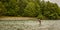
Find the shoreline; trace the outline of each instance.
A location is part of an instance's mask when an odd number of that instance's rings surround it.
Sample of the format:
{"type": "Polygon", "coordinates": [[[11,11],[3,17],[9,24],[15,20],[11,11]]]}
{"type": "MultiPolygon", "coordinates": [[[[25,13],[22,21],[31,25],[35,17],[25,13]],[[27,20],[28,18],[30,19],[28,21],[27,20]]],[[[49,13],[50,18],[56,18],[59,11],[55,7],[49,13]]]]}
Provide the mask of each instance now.
{"type": "Polygon", "coordinates": [[[38,18],[32,17],[0,17],[0,20],[36,20],[38,18]]]}

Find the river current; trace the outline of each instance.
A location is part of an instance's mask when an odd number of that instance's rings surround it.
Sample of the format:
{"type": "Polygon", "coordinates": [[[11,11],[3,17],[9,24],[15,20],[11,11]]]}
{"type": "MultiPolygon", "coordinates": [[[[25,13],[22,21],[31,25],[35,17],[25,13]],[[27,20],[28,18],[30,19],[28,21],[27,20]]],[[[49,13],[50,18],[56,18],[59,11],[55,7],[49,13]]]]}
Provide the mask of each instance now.
{"type": "Polygon", "coordinates": [[[4,20],[6,21],[0,21],[0,30],[60,30],[60,20],[41,20],[41,24],[40,25],[39,21],[26,20],[21,21],[19,20],[12,20],[14,21],[10,20],[12,21],[4,20]]]}

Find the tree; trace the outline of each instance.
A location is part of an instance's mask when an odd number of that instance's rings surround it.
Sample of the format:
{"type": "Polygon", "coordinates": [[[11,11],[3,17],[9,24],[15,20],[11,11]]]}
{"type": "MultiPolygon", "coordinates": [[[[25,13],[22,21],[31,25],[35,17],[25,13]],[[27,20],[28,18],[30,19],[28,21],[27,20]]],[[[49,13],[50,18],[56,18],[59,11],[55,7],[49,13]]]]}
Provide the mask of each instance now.
{"type": "Polygon", "coordinates": [[[27,5],[27,2],[29,1],[25,0],[19,0],[18,3],[19,11],[17,13],[22,16],[23,16],[24,10],[27,5]]]}
{"type": "Polygon", "coordinates": [[[29,2],[24,10],[24,16],[28,16],[33,17],[37,16],[39,9],[36,9],[40,7],[38,6],[33,2],[29,2]]]}
{"type": "Polygon", "coordinates": [[[5,7],[2,3],[1,1],[0,4],[0,16],[4,15],[6,11],[5,7]]]}

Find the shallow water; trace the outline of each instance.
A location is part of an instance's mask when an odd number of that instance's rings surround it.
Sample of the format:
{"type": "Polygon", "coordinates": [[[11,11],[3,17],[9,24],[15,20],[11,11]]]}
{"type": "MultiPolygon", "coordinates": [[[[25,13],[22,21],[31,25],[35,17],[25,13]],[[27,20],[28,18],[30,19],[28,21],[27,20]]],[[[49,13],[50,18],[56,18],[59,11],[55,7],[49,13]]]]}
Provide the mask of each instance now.
{"type": "Polygon", "coordinates": [[[15,21],[0,21],[0,30],[60,30],[60,26],[59,28],[60,24],[60,20],[55,21],[57,20],[42,20],[41,22],[41,26],[38,21],[31,21],[33,20],[25,21],[27,20],[23,21],[19,21],[17,20],[15,21]]]}

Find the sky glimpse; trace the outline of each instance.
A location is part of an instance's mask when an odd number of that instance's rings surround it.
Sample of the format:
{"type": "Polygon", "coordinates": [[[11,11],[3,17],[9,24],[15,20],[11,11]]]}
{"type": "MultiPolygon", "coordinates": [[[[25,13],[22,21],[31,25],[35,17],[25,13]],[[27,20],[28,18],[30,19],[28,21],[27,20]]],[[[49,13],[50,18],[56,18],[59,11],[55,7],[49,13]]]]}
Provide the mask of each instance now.
{"type": "Polygon", "coordinates": [[[55,3],[57,3],[60,7],[60,0],[46,0],[44,1],[49,1],[55,3]]]}

